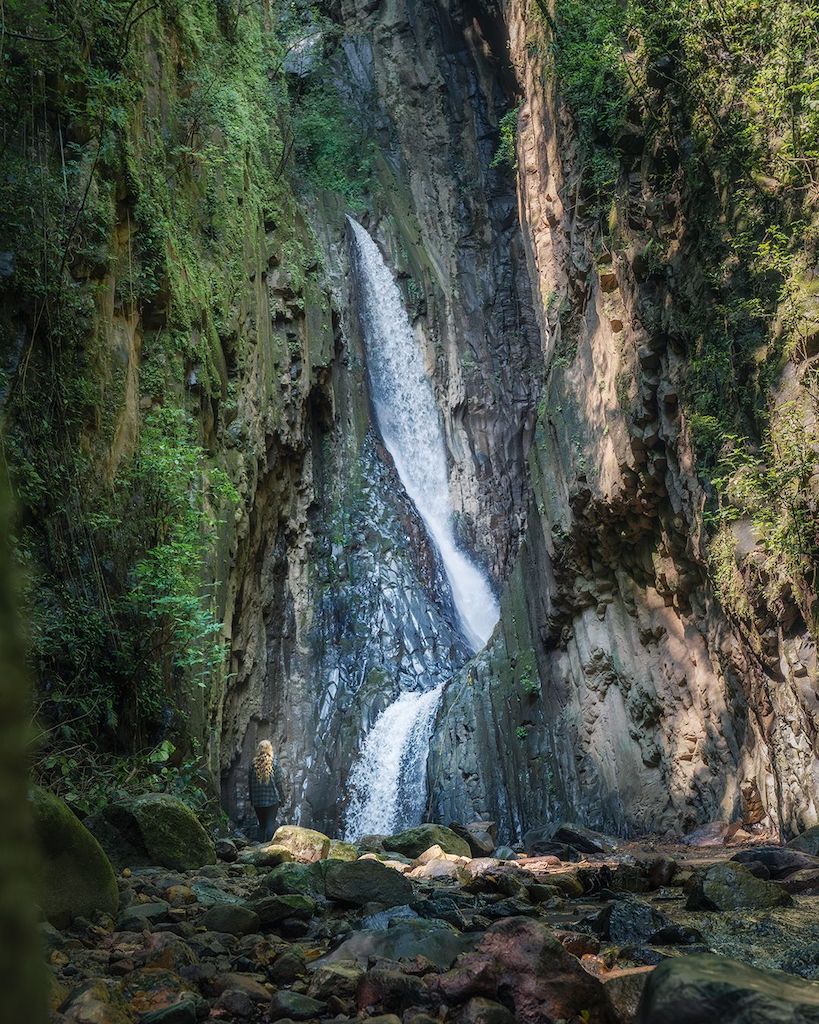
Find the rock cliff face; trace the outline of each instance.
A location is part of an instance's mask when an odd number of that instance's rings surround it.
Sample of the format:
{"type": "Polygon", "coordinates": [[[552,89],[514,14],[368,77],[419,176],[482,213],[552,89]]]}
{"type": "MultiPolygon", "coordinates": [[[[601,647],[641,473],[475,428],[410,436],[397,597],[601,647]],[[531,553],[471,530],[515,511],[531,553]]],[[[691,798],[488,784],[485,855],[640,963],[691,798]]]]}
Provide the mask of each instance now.
{"type": "Polygon", "coordinates": [[[816,819],[816,742],[815,647],[798,612],[772,627],[761,650],[755,632],[729,620],[714,595],[703,540],[704,493],[698,481],[680,395],[686,355],[664,323],[651,317],[650,308],[667,309],[702,276],[688,239],[698,226],[684,194],[655,195],[650,186],[656,153],[639,153],[629,180],[637,211],[654,208],[673,247],[672,273],[663,281],[652,276],[645,255],[645,214],[633,213],[623,228],[625,251],[601,255],[593,250],[593,222],[584,213],[572,126],[551,79],[542,74],[542,26],[517,2],[503,12],[522,100],[518,141],[520,214],[546,347],[547,380],[530,457],[532,495],[527,528],[504,598],[501,630],[495,642],[452,689],[433,750],[431,777],[436,815],[497,816],[509,835],[553,815],[574,817],[621,833],[683,828],[705,820],[767,821],[789,832],[816,819]]]}

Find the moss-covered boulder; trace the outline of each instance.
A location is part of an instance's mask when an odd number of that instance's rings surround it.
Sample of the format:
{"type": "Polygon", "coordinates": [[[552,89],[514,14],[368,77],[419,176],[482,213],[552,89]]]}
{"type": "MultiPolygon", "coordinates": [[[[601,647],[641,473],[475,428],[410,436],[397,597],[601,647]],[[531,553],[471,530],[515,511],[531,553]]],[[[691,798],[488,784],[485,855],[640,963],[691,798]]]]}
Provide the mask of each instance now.
{"type": "Polygon", "coordinates": [[[91,917],[98,911],[115,916],[118,910],[119,896],[114,870],[102,847],[62,800],[38,787],[32,793],[36,839],[40,850],[42,866],[39,897],[42,909],[49,922],[59,928],[66,927],[76,916],[91,917]]]}
{"type": "Polygon", "coordinates": [[[359,849],[353,844],[331,838],[327,859],[331,860],[354,861],[358,859],[359,853],[359,849]]]}
{"type": "Polygon", "coordinates": [[[190,870],[216,862],[215,845],[193,811],[179,799],[168,794],[145,794],[114,805],[109,805],[102,814],[89,821],[90,826],[116,867],[151,866],[162,866],[178,870],[190,870]]]}
{"type": "Polygon", "coordinates": [[[412,859],[417,858],[428,849],[437,845],[446,853],[467,857],[471,857],[471,851],[468,843],[451,829],[439,824],[430,823],[417,826],[386,838],[383,843],[385,850],[394,851],[412,859]]]}
{"type": "Polygon", "coordinates": [[[376,859],[365,859],[353,862],[339,861],[329,862],[325,874],[325,890],[328,898],[341,903],[362,906],[370,902],[381,903],[385,908],[409,903],[413,897],[413,889],[410,881],[397,871],[384,865],[376,859]]]}
{"type": "Polygon", "coordinates": [[[293,825],[282,825],[274,834],[273,843],[289,850],[295,860],[304,863],[309,863],[327,858],[331,841],[329,837],[318,831],[293,825]]]}

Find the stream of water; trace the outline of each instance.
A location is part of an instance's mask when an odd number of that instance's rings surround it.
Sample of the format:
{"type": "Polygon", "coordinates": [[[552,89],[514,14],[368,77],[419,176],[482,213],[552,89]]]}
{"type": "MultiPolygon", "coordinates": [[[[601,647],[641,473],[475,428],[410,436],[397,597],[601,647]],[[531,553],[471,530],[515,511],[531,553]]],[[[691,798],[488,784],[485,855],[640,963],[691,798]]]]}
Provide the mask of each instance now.
{"type": "MultiPolygon", "coordinates": [[[[456,541],[449,487],[444,434],[430,379],[426,375],[421,347],[404,308],[401,293],[375,242],[361,225],[349,218],[355,242],[355,265],[359,290],[359,309],[376,422],[404,488],[416,508],[442,561],[462,635],[474,652],[485,646],[498,620],[500,610],[487,577],[456,541]]],[[[405,692],[375,720],[350,775],[351,797],[346,816],[346,835],[352,839],[368,833],[387,833],[420,821],[426,798],[426,764],[429,742],[443,686],[424,692],[405,692]]]]}

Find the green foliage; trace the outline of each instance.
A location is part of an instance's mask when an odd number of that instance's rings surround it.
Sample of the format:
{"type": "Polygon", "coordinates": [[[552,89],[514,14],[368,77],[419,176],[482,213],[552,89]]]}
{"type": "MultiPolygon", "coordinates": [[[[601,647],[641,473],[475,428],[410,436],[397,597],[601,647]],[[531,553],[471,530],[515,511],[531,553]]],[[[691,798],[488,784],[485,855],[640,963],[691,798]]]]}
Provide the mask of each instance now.
{"type": "Polygon", "coordinates": [[[501,117],[499,123],[499,144],[490,166],[494,168],[507,166],[515,171],[518,167],[516,148],[520,103],[501,117]]]}
{"type": "Polygon", "coordinates": [[[333,86],[315,78],[296,98],[293,119],[296,161],[314,187],[342,195],[352,210],[363,210],[365,198],[370,186],[374,156],[373,143],[341,99],[333,86]]]}
{"type": "Polygon", "coordinates": [[[518,726],[515,731],[516,737],[519,741],[523,742],[527,740],[529,734],[529,730],[527,726],[518,726]]]}

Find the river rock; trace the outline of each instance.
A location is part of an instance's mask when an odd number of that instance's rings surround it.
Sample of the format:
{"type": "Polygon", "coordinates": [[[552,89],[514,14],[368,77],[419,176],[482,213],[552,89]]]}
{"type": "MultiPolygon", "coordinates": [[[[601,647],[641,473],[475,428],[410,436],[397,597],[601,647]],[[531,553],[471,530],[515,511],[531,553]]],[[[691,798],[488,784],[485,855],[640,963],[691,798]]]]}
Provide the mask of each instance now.
{"type": "Polygon", "coordinates": [[[272,867],[294,861],[294,855],[287,846],[274,842],[270,842],[243,850],[238,856],[239,862],[253,865],[257,867],[272,867]]]}
{"type": "Polygon", "coordinates": [[[267,895],[259,899],[254,899],[249,906],[259,919],[261,927],[265,928],[274,926],[279,922],[288,918],[303,920],[309,920],[316,910],[316,901],[305,894],[267,895]]]}
{"type": "Polygon", "coordinates": [[[771,879],[779,880],[787,877],[797,871],[807,869],[819,870],[819,857],[814,856],[797,849],[791,849],[779,846],[760,846],[738,852],[732,857],[732,861],[744,864],[755,862],[764,865],[768,872],[771,879]]]}
{"type": "Polygon", "coordinates": [[[271,1021],[277,1021],[285,1018],[296,1021],[308,1020],[320,1016],[326,1008],[326,1003],[303,994],[282,989],[274,994],[271,1001],[269,1011],[271,1021]]]}
{"type": "Polygon", "coordinates": [[[481,997],[473,997],[446,1019],[454,1024],[515,1024],[515,1017],[513,1013],[501,1004],[495,1001],[481,997]]]}
{"type": "Polygon", "coordinates": [[[542,924],[527,918],[515,917],[496,922],[481,938],[474,952],[462,956],[452,970],[436,979],[436,988],[449,1004],[458,1004],[476,996],[497,999],[499,991],[514,1004],[515,1019],[523,1024],[540,1024],[579,1017],[594,1024],[601,1024],[605,1019],[603,991],[601,983],[585,971],[576,958],[569,954],[542,924]]]}
{"type": "Polygon", "coordinates": [[[222,861],[228,863],[233,863],[239,858],[239,851],[235,843],[231,840],[227,838],[222,838],[215,841],[215,850],[217,858],[222,861]]]}
{"type": "Polygon", "coordinates": [[[215,846],[193,811],[179,799],[164,793],[150,793],[109,805],[100,815],[91,820],[94,831],[114,863],[119,867],[149,866],[156,865],[183,871],[193,870],[216,862],[215,846]]]}
{"type": "Polygon", "coordinates": [[[281,846],[289,850],[295,860],[304,863],[310,863],[325,859],[328,855],[331,841],[329,837],[318,831],[293,825],[283,825],[277,829],[273,837],[273,844],[281,846]]]}
{"type": "Polygon", "coordinates": [[[653,971],[646,983],[637,1018],[637,1024],[703,1024],[709,1022],[724,1024],[819,1024],[819,986],[777,971],[763,971],[733,960],[712,954],[698,954],[667,960],[653,971]]]}
{"type": "Polygon", "coordinates": [[[327,859],[332,860],[353,861],[358,859],[359,854],[359,850],[354,844],[335,839],[331,839],[327,859]]]}
{"type": "Polygon", "coordinates": [[[449,968],[459,955],[473,949],[477,940],[476,934],[465,935],[442,921],[428,921],[421,919],[397,919],[386,929],[365,929],[355,932],[335,949],[320,960],[318,964],[352,960],[367,966],[370,957],[398,961],[423,956],[427,958],[439,969],[449,968]]]}
{"type": "Polygon", "coordinates": [[[562,861],[576,861],[580,859],[580,854],[576,848],[566,843],[556,842],[553,838],[553,826],[545,826],[529,830],[524,835],[523,839],[524,849],[527,855],[531,857],[544,856],[556,856],[562,861]]]}
{"type": "Polygon", "coordinates": [[[649,941],[660,930],[671,926],[672,922],[646,902],[632,898],[621,898],[614,901],[592,917],[585,919],[582,923],[600,937],[620,945],[637,944],[649,941]]]}
{"type": "Polygon", "coordinates": [[[44,915],[51,924],[59,928],[65,927],[76,917],[92,918],[98,912],[115,916],[119,906],[119,894],[114,870],[108,858],[98,842],[63,801],[40,787],[34,787],[31,794],[35,838],[39,849],[42,866],[38,896],[44,915]]]}
{"type": "Polygon", "coordinates": [[[815,856],[819,856],[819,825],[814,825],[787,843],[787,849],[800,851],[815,856]]]}
{"type": "Polygon", "coordinates": [[[360,1011],[366,1011],[377,1008],[402,1012],[413,1006],[424,1006],[430,1002],[429,990],[421,978],[403,972],[396,968],[376,966],[368,971],[361,979],[357,992],[357,1006],[360,1011]]]}
{"type": "Polygon", "coordinates": [[[332,996],[351,999],[355,997],[359,983],[364,974],[362,967],[354,960],[323,963],[314,969],[309,985],[308,994],[313,998],[326,1001],[332,996]]]}
{"type": "Polygon", "coordinates": [[[604,996],[610,1019],[616,1024],[632,1024],[636,1016],[641,997],[650,975],[654,969],[653,967],[634,967],[636,968],[617,969],[602,974],[600,979],[603,985],[604,996]]]}
{"type": "Polygon", "coordinates": [[[140,931],[150,927],[154,924],[167,919],[170,906],[168,902],[163,900],[155,900],[142,903],[134,903],[124,909],[121,914],[118,921],[118,927],[120,931],[140,931]]]}
{"type": "Polygon", "coordinates": [[[325,891],[324,874],[324,866],[315,862],[310,864],[292,863],[284,863],[271,870],[263,879],[262,886],[270,891],[279,894],[301,894],[316,898],[324,896],[325,891]]]}
{"type": "Polygon", "coordinates": [[[468,843],[449,828],[443,825],[430,823],[417,826],[386,838],[382,847],[388,851],[394,851],[407,857],[414,859],[432,846],[439,846],[444,852],[470,858],[471,852],[468,843]]]}
{"type": "Polygon", "coordinates": [[[792,897],[776,883],[757,878],[741,864],[727,862],[715,865],[705,871],[694,876],[691,882],[686,907],[690,910],[721,910],[763,909],[793,905],[792,897]]]}
{"type": "Polygon", "coordinates": [[[97,978],[88,981],[70,995],[68,1002],[63,1007],[63,1013],[59,1019],[66,1024],[133,1024],[135,1017],[128,1006],[116,982],[97,978]]]}
{"type": "Polygon", "coordinates": [[[388,907],[406,904],[412,899],[413,891],[411,883],[400,873],[382,864],[377,860],[364,859],[353,862],[337,861],[329,863],[325,872],[325,890],[327,898],[343,903],[361,906],[367,903],[376,902],[388,907]]]}
{"type": "Polygon", "coordinates": [[[231,903],[219,903],[210,907],[199,921],[207,930],[239,936],[258,932],[261,925],[260,918],[254,911],[247,907],[231,903]]]}

